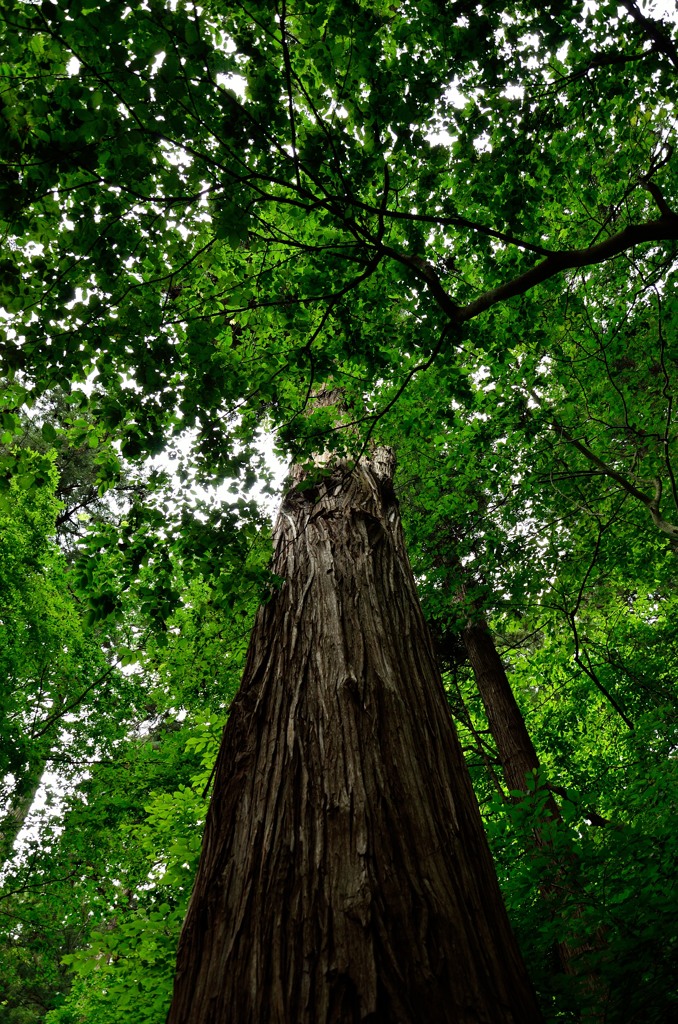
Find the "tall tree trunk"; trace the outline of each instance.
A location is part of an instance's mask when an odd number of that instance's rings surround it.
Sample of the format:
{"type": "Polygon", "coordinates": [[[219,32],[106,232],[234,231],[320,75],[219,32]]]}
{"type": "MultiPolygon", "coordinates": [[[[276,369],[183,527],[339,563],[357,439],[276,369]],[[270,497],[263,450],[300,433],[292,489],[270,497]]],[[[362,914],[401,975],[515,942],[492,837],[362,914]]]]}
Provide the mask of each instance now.
{"type": "MultiPolygon", "coordinates": [[[[539,772],[541,765],[487,623],[477,614],[462,631],[462,636],[499,757],[506,782],[510,790],[527,792],[527,776],[539,772]]],[[[593,936],[574,936],[576,924],[582,916],[582,903],[574,903],[571,909],[570,933],[556,944],[556,955],[562,971],[581,980],[589,998],[593,996],[594,1003],[579,1019],[593,1022],[602,1020],[607,993],[596,974],[578,960],[582,955],[606,947],[602,930],[598,929],[593,936]]],[[[560,862],[554,862],[554,879],[541,884],[541,892],[547,902],[562,900],[562,894],[568,890],[577,897],[577,883],[570,878],[567,866],[560,862]]],[[[549,791],[544,811],[545,818],[562,822],[562,816],[557,802],[549,791]]],[[[550,840],[545,841],[541,828],[534,831],[534,841],[539,847],[550,846],[550,840]]]]}
{"type": "MultiPolygon", "coordinates": [[[[496,746],[507,786],[511,790],[527,791],[527,777],[539,771],[539,759],[527,729],[523,715],[516,701],[504,667],[484,618],[476,616],[462,631],[462,637],[480,696],[486,713],[489,727],[496,746]]],[[[560,812],[554,800],[550,796],[548,810],[555,817],[560,817],[560,812]]]]}
{"type": "Polygon", "coordinates": [[[15,842],[24,825],[35,799],[46,765],[46,758],[40,757],[33,760],[19,777],[17,781],[8,807],[4,810],[0,819],[0,870],[5,866],[12,856],[15,842]]]}
{"type": "Polygon", "coordinates": [[[273,570],[285,582],[257,615],[241,688],[225,728],[197,878],[180,943],[175,990],[167,1024],[533,1024],[542,1020],[504,910],[472,789],[451,720],[406,554],[392,482],[393,456],[383,448],[352,472],[340,465],[321,486],[290,490],[283,503],[276,528],[273,570]]]}

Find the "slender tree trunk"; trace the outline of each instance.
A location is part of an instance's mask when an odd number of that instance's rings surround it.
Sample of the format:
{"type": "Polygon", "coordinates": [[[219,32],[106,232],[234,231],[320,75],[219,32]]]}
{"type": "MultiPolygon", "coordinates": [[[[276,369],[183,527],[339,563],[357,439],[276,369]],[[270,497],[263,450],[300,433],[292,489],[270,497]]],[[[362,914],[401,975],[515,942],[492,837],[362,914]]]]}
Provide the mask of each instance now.
{"type": "MultiPolygon", "coordinates": [[[[483,617],[475,617],[462,631],[462,636],[503,770],[509,790],[527,792],[526,778],[540,770],[540,763],[489,628],[483,617]]],[[[557,943],[556,953],[561,970],[569,975],[580,978],[589,995],[594,994],[595,1004],[582,1016],[581,1020],[598,1021],[603,1020],[603,1007],[607,994],[596,975],[576,961],[584,954],[605,948],[604,934],[599,930],[591,937],[573,938],[571,926],[569,935],[557,943]]],[[[578,896],[576,884],[570,881],[566,865],[556,863],[553,881],[542,883],[541,892],[548,904],[555,896],[561,898],[564,890],[570,889],[574,898],[578,896]]],[[[563,821],[560,809],[554,797],[549,793],[545,809],[545,817],[555,822],[563,821]]],[[[534,841],[539,847],[550,846],[550,841],[545,840],[541,829],[535,829],[534,841]]],[[[582,918],[582,904],[574,903],[571,909],[572,923],[582,918]]]]}
{"type": "Polygon", "coordinates": [[[46,764],[46,759],[42,758],[27,766],[25,773],[19,777],[17,782],[8,808],[4,811],[0,820],[0,870],[12,857],[14,845],[34,802],[46,764]]]}
{"type": "Polygon", "coordinates": [[[472,789],[451,720],[408,563],[392,483],[393,457],[383,448],[353,472],[341,466],[319,487],[291,490],[283,502],[276,529],[273,571],[285,581],[257,616],[240,691],[224,731],[197,879],[180,942],[175,990],[167,1024],[529,1024],[542,1020],[504,910],[472,789]]]}
{"type": "MultiPolygon", "coordinates": [[[[486,622],[481,618],[474,618],[462,631],[462,636],[476,683],[487,717],[489,727],[496,746],[507,786],[510,790],[527,791],[527,777],[539,771],[539,759],[525,724],[523,715],[516,701],[504,667],[486,622]]],[[[548,810],[553,817],[560,818],[560,813],[553,798],[549,798],[548,810]]]]}

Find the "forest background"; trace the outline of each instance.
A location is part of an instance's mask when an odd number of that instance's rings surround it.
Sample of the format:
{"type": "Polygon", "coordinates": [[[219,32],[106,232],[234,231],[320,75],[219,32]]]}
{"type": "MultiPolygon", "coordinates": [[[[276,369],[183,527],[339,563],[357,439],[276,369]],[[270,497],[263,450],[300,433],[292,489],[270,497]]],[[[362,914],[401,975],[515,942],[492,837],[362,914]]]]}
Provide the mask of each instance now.
{"type": "Polygon", "coordinates": [[[653,3],[320,2],[5,2],[0,20],[0,356],[1,360],[0,735],[0,1023],[119,1023],[161,1024],[169,1003],[177,938],[192,884],[220,733],[237,688],[255,609],[280,582],[269,576],[270,522],[257,494],[272,488],[261,439],[272,435],[280,459],[306,461],[322,449],[356,460],[375,443],[394,446],[398,461],[396,481],[415,576],[512,921],[548,1021],[574,1021],[605,992],[605,1021],[660,1023],[677,1011],[676,671],[678,500],[675,463],[677,166],[674,154],[678,60],[675,15],[653,3]],[[469,656],[474,629],[498,652],[533,747],[534,765],[515,786],[469,656]],[[584,967],[568,974],[553,951],[578,935],[584,967]],[[345,411],[338,417],[311,401],[322,387],[341,387],[345,411]]]}

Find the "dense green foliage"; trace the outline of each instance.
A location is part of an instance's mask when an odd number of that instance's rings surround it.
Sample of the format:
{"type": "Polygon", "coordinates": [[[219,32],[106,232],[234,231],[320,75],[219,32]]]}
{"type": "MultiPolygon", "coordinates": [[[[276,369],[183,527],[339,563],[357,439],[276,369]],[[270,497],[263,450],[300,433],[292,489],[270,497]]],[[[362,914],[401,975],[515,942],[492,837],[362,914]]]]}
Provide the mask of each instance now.
{"type": "Polygon", "coordinates": [[[0,892],[0,1023],[109,1023],[163,1020],[221,723],[237,684],[252,613],[266,591],[266,524],[246,490],[267,479],[260,439],[269,430],[285,458],[328,447],[357,458],[371,440],[394,444],[411,555],[514,923],[549,1020],[575,1020],[578,1006],[604,997],[608,1022],[668,1020],[677,1000],[675,865],[678,487],[675,466],[677,165],[675,155],[677,26],[652,3],[469,3],[462,0],[206,3],[5,0],[0,21],[0,418],[0,664],[0,755],[4,856],[27,821],[0,892]],[[523,800],[510,800],[458,636],[465,621],[477,613],[489,619],[541,761],[543,776],[523,800]],[[591,988],[555,970],[552,944],[579,931],[601,983],[591,988]],[[307,409],[314,390],[341,386],[348,411],[337,424],[328,408],[307,409]],[[563,821],[544,821],[546,783],[558,797],[563,821]]]}

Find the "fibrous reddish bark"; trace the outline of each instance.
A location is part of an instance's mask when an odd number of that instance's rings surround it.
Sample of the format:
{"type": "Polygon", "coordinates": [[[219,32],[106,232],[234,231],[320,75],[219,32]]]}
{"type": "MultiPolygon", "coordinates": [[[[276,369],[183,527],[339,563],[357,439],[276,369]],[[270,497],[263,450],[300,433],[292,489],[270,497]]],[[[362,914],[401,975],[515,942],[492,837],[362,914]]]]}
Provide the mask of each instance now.
{"type": "Polygon", "coordinates": [[[175,992],[167,1024],[533,1024],[541,1018],[504,910],[476,804],[452,723],[406,555],[392,481],[393,457],[384,449],[353,471],[341,465],[319,487],[290,489],[277,520],[273,569],[285,582],[257,615],[241,689],[224,732],[195,888],[180,942],[175,992]]]}

